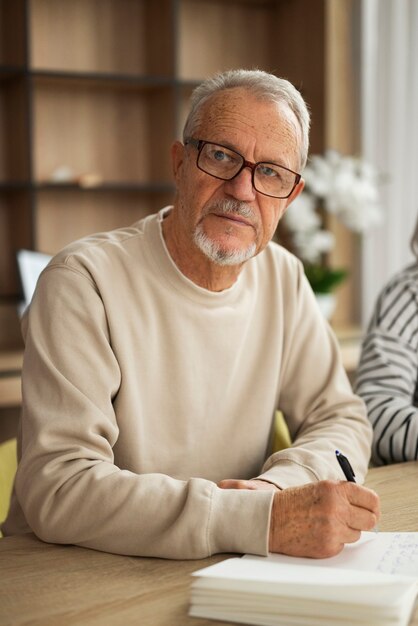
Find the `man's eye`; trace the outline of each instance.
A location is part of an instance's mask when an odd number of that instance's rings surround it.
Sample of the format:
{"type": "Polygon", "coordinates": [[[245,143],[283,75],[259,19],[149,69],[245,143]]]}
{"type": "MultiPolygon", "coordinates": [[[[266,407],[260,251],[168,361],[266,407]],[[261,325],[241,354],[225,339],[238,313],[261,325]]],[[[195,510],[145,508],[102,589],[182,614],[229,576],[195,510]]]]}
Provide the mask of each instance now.
{"type": "Polygon", "coordinates": [[[259,166],[259,171],[262,176],[269,177],[280,177],[279,172],[276,170],[268,166],[259,166]]]}
{"type": "Polygon", "coordinates": [[[225,148],[221,145],[207,143],[204,147],[202,154],[202,159],[205,159],[208,164],[210,163],[214,166],[222,165],[223,168],[229,167],[231,172],[234,167],[239,166],[242,158],[238,153],[235,153],[227,148],[225,148]]]}
{"type": "Polygon", "coordinates": [[[219,150],[214,150],[212,153],[212,158],[218,161],[224,161],[229,160],[230,157],[223,151],[218,149],[219,150]]]}

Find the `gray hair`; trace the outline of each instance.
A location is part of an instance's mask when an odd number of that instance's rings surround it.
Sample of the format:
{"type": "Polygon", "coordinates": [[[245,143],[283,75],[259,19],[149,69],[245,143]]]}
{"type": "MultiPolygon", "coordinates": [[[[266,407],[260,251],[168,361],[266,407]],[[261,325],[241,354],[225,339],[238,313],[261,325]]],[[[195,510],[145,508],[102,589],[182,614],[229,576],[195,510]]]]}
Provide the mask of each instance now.
{"type": "Polygon", "coordinates": [[[250,90],[252,94],[261,100],[287,104],[296,116],[301,130],[300,161],[301,170],[305,167],[308,155],[309,141],[310,115],[306,103],[298,90],[287,80],[260,70],[249,70],[240,69],[226,71],[206,80],[193,90],[190,102],[191,108],[185,123],[183,134],[183,141],[192,135],[197,125],[201,108],[208,99],[216,93],[224,90],[241,87],[250,90]]]}

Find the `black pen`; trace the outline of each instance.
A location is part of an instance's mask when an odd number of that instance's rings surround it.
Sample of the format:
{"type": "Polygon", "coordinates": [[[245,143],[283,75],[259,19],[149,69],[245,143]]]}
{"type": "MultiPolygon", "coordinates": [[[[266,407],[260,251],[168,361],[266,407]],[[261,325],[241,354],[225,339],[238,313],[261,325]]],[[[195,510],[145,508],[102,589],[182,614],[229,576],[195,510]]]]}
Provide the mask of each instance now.
{"type": "Polygon", "coordinates": [[[351,482],[355,482],[355,474],[348,460],[340,451],[336,450],[335,454],[338,462],[345,476],[346,480],[351,482]]]}
{"type": "MultiPolygon", "coordinates": [[[[356,482],[354,472],[352,466],[348,460],[340,451],[336,450],[335,452],[337,460],[342,470],[347,481],[356,482]]],[[[378,533],[378,527],[376,526],[373,530],[374,533],[378,533]]]]}

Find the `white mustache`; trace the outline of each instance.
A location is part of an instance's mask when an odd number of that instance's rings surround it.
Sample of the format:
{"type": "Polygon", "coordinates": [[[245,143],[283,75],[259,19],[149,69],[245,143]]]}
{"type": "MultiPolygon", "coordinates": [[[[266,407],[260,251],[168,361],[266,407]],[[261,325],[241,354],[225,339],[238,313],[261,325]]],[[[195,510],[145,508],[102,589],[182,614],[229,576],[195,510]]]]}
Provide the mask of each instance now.
{"type": "Polygon", "coordinates": [[[227,215],[231,215],[231,214],[240,216],[244,218],[250,218],[255,220],[255,216],[253,210],[247,203],[229,199],[220,200],[209,206],[205,212],[206,214],[214,212],[223,214],[227,215]]]}

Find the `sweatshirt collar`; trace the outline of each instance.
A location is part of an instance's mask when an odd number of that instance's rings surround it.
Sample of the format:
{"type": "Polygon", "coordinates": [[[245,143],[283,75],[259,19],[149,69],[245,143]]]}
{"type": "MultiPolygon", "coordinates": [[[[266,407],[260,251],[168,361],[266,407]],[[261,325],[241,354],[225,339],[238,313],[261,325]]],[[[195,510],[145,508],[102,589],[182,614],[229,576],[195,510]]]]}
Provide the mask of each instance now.
{"type": "MultiPolygon", "coordinates": [[[[245,281],[243,276],[247,271],[247,266],[244,267],[237,280],[232,286],[220,292],[215,292],[204,288],[196,284],[184,275],[179,269],[173,260],[169,252],[164,239],[162,228],[162,223],[168,212],[172,210],[172,206],[167,206],[162,209],[148,221],[146,225],[147,231],[147,239],[150,243],[151,253],[161,273],[166,281],[170,282],[171,286],[184,295],[189,298],[207,305],[233,304],[234,301],[240,298],[243,290],[245,281]]],[[[245,264],[252,264],[253,258],[245,264]]]]}

